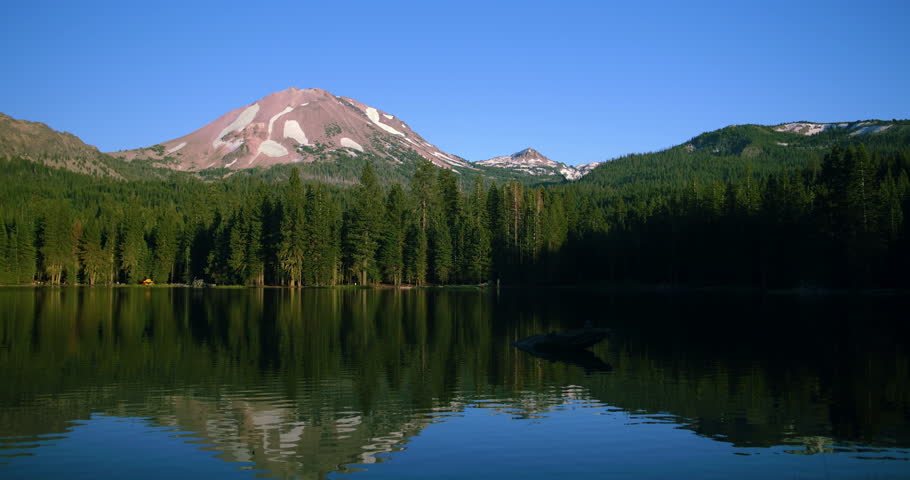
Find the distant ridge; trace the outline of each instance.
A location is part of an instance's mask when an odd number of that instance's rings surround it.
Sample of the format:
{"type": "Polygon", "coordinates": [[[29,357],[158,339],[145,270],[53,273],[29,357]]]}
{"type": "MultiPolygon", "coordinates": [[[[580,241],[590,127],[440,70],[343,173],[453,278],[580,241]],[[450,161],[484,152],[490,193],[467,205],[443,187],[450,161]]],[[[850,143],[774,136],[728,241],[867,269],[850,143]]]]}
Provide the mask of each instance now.
{"type": "Polygon", "coordinates": [[[533,148],[526,148],[520,151],[507,156],[502,156],[476,162],[479,165],[504,169],[528,175],[539,176],[560,176],[567,180],[575,180],[582,177],[603,162],[594,162],[580,165],[575,167],[551,160],[533,148]]]}
{"type": "Polygon", "coordinates": [[[119,177],[119,174],[106,163],[104,157],[95,146],[88,145],[76,136],[69,133],[57,131],[42,123],[16,119],[4,114],[0,113],[0,157],[17,157],[54,167],[91,175],[119,177]]]}

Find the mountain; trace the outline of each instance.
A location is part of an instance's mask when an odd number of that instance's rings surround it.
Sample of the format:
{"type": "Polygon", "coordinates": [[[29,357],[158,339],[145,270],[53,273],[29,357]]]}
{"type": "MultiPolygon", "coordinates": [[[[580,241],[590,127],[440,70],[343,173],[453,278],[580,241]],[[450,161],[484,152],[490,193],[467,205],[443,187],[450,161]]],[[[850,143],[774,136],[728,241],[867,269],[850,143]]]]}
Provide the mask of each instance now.
{"type": "Polygon", "coordinates": [[[658,152],[628,155],[607,161],[579,182],[613,188],[664,190],[670,188],[691,187],[693,180],[701,184],[738,179],[748,175],[766,176],[785,170],[819,166],[824,156],[832,147],[864,144],[870,152],[910,152],[910,120],[866,120],[847,122],[825,123],[800,121],[770,126],[760,125],[733,125],[699,135],[677,146],[658,152]]]}
{"type": "Polygon", "coordinates": [[[337,96],[318,88],[304,89],[290,88],[269,95],[248,105],[232,110],[192,133],[146,148],[110,153],[126,160],[149,158],[176,170],[195,171],[213,168],[243,169],[293,163],[331,162],[341,158],[355,158],[369,154],[395,164],[412,163],[415,157],[429,160],[439,167],[474,170],[474,166],[457,156],[444,152],[428,142],[395,116],[350,98],[337,96]]]}
{"type": "Polygon", "coordinates": [[[573,167],[550,159],[532,148],[527,148],[511,155],[496,157],[486,160],[476,162],[477,165],[508,170],[525,175],[538,176],[560,176],[567,180],[577,180],[598,166],[602,162],[594,162],[573,167]]]}
{"type": "Polygon", "coordinates": [[[11,158],[19,158],[84,174],[120,177],[119,173],[111,166],[111,162],[93,146],[86,144],[75,135],[54,130],[45,124],[17,119],[0,113],[0,156],[11,158]]]}

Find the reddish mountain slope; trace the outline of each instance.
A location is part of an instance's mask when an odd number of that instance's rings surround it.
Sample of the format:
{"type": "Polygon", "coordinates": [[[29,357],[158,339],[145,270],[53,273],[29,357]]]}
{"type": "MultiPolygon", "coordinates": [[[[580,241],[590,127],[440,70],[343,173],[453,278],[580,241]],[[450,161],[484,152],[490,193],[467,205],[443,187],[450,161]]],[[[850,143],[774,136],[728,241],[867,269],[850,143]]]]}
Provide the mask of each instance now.
{"type": "Polygon", "coordinates": [[[251,104],[231,111],[205,126],[185,136],[164,142],[159,146],[110,154],[124,159],[172,157],[166,165],[181,170],[199,170],[218,167],[237,169],[267,166],[283,163],[310,162],[335,152],[355,156],[365,153],[371,153],[394,162],[401,162],[403,153],[411,150],[441,167],[470,167],[469,163],[456,156],[445,153],[429,143],[396,117],[350,98],[334,96],[326,90],[290,88],[267,96],[251,104]]]}

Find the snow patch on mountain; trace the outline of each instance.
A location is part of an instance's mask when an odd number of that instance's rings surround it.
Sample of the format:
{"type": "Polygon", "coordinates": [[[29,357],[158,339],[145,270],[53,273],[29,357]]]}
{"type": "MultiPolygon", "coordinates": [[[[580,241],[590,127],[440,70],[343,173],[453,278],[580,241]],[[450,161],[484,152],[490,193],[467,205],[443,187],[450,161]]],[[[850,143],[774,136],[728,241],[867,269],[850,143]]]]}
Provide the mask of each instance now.
{"type": "Polygon", "coordinates": [[[277,114],[272,117],[269,121],[268,128],[268,137],[270,140],[273,127],[273,125],[276,120],[282,116],[292,111],[294,108],[289,106],[277,114]]]}
{"type": "Polygon", "coordinates": [[[297,120],[287,120],[284,125],[283,134],[283,138],[291,138],[301,145],[308,146],[310,145],[305,133],[297,120]]]}
{"type": "Polygon", "coordinates": [[[258,152],[265,155],[269,157],[276,158],[285,156],[289,154],[288,150],[284,146],[279,143],[272,140],[266,140],[259,145],[258,152]]]}
{"type": "Polygon", "coordinates": [[[260,108],[258,103],[255,103],[243,111],[232,123],[225,127],[212,143],[213,147],[217,149],[219,147],[228,143],[221,139],[230,132],[241,130],[247,127],[254,119],[260,108]]]}
{"type": "Polygon", "coordinates": [[[456,165],[458,164],[457,160],[454,159],[446,155],[439,152],[433,152],[432,154],[437,157],[450,164],[456,165]]]}
{"type": "Polygon", "coordinates": [[[344,147],[351,148],[363,152],[364,150],[362,146],[358,143],[351,139],[346,137],[340,139],[340,144],[344,147]]]}
{"type": "Polygon", "coordinates": [[[187,145],[187,142],[183,142],[168,150],[167,153],[174,153],[178,151],[187,145]]]}
{"type": "Polygon", "coordinates": [[[367,107],[365,112],[370,121],[384,130],[392,134],[401,136],[405,136],[405,134],[397,130],[392,127],[385,124],[381,123],[378,111],[372,107],[367,107]]]}
{"type": "Polygon", "coordinates": [[[379,123],[379,116],[378,112],[375,108],[371,107],[367,107],[365,111],[365,113],[371,122],[375,123],[379,123]]]}

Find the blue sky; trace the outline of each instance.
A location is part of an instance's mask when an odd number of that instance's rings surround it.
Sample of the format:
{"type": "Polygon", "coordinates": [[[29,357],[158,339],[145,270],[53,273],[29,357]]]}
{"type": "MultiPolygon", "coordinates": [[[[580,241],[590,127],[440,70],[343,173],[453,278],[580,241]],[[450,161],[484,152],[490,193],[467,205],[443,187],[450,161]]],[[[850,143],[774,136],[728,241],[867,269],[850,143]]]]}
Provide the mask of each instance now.
{"type": "Polygon", "coordinates": [[[0,81],[0,112],[70,132],[105,151],[146,146],[187,134],[230,110],[287,87],[319,87],[393,113],[441,149],[475,161],[532,146],[556,160],[574,164],[607,159],[628,153],[658,150],[682,142],[702,132],[737,123],[771,124],[799,120],[827,121],[910,118],[910,2],[894,1],[713,2],[496,2],[296,1],[290,2],[7,2],[0,23],[0,52],[4,66],[0,81]]]}

